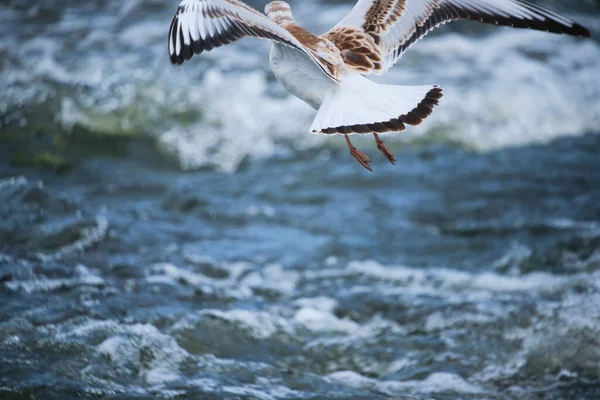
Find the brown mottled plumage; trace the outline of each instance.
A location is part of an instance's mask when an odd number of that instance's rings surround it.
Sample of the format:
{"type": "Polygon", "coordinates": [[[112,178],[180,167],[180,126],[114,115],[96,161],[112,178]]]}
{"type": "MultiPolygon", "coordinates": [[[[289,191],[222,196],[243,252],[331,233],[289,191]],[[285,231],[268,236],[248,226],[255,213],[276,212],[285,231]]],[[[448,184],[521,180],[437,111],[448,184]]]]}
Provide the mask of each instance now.
{"type": "Polygon", "coordinates": [[[385,33],[389,27],[399,20],[406,8],[406,4],[407,0],[381,0],[375,2],[365,14],[363,27],[364,31],[377,34],[385,33]]]}
{"type": "Polygon", "coordinates": [[[379,47],[372,36],[356,28],[346,27],[341,26],[333,29],[323,35],[323,37],[331,41],[340,52],[345,65],[357,72],[362,73],[368,73],[383,69],[383,55],[379,47]]]}

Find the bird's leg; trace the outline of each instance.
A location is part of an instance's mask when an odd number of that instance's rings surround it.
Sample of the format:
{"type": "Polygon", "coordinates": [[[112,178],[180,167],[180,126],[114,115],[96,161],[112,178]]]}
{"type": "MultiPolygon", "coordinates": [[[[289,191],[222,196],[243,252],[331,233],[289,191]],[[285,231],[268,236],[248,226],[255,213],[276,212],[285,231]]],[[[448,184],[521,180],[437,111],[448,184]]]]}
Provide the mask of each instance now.
{"type": "Polygon", "coordinates": [[[395,165],[396,163],[396,157],[390,151],[384,143],[379,137],[377,133],[373,133],[374,136],[377,144],[377,147],[392,164],[395,165]]]}
{"type": "Polygon", "coordinates": [[[372,168],[370,166],[371,161],[367,155],[360,151],[354,146],[352,144],[350,140],[348,135],[344,135],[347,143],[350,150],[350,154],[364,167],[370,171],[372,171],[372,168]]]}

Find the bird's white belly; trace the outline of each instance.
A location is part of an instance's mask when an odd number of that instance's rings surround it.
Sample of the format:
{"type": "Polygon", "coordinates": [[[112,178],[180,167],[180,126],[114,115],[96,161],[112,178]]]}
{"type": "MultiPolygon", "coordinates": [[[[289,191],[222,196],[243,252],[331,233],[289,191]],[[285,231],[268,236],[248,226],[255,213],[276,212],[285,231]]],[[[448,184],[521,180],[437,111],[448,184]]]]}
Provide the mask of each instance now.
{"type": "Polygon", "coordinates": [[[307,56],[299,51],[289,47],[277,43],[273,43],[271,48],[270,57],[270,63],[275,76],[289,92],[307,103],[318,110],[326,92],[334,87],[336,83],[323,73],[321,69],[307,56]]]}

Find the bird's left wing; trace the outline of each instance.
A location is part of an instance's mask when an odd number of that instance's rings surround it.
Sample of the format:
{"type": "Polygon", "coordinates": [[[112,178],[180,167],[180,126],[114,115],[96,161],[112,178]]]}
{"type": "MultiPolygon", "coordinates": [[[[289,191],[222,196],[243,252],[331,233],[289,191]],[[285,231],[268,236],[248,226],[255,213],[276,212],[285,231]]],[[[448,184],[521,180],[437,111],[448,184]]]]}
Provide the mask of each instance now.
{"type": "Polygon", "coordinates": [[[590,36],[590,32],[582,26],[562,15],[524,0],[359,0],[347,16],[326,35],[348,36],[351,32],[358,30],[372,37],[377,45],[383,61],[375,64],[367,73],[381,74],[388,70],[410,46],[437,26],[453,20],[464,19],[493,24],[561,33],[577,36],[590,36]]]}
{"type": "Polygon", "coordinates": [[[310,49],[306,47],[288,31],[281,27],[264,15],[241,1],[235,0],[182,0],[171,23],[168,39],[168,44],[170,59],[173,64],[182,64],[185,60],[189,60],[193,54],[199,54],[230,43],[246,36],[272,40],[294,48],[310,57],[331,79],[336,80],[323,60],[310,49]]]}

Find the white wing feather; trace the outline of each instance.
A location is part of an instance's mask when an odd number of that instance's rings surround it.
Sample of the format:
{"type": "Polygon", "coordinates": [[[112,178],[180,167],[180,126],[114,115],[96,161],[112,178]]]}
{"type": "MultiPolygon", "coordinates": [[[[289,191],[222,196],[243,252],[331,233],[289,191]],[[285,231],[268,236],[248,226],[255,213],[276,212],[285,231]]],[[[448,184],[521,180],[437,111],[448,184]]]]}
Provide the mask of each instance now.
{"type": "Polygon", "coordinates": [[[366,15],[375,10],[384,10],[382,4],[393,1],[397,11],[402,14],[399,19],[390,18],[388,24],[384,27],[383,32],[370,32],[378,41],[384,55],[385,63],[384,69],[372,73],[383,73],[393,65],[410,46],[437,26],[453,20],[466,19],[493,24],[540,30],[577,36],[590,36],[590,31],[566,17],[540,6],[521,0],[359,0],[355,6],[350,12],[336,27],[345,26],[362,29],[367,32],[370,28],[366,22],[366,15]]]}
{"type": "Polygon", "coordinates": [[[261,13],[242,2],[237,0],[183,0],[179,5],[170,27],[168,48],[172,64],[182,64],[185,60],[189,60],[193,54],[199,54],[230,43],[247,36],[271,40],[290,46],[305,54],[315,62],[331,79],[336,80],[317,55],[307,48],[289,32],[261,13]]]}

